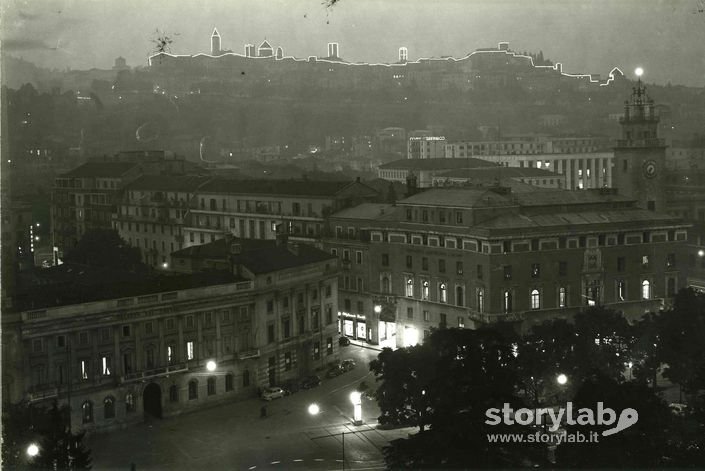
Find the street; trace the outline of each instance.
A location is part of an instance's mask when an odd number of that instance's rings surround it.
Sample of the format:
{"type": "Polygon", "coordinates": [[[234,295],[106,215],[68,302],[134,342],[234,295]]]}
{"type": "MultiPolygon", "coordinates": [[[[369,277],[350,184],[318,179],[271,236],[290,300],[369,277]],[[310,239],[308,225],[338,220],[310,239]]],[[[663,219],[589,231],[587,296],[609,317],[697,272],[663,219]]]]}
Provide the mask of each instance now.
{"type": "Polygon", "coordinates": [[[212,470],[311,469],[384,469],[381,449],[392,439],[406,436],[411,429],[379,430],[375,428],[379,411],[375,401],[363,399],[363,425],[354,426],[351,418],[353,410],[349,395],[363,380],[374,387],[374,377],[369,371],[368,362],[377,356],[378,351],[351,345],[341,348],[340,359],[353,358],[357,364],[356,368],[335,378],[327,379],[322,376],[322,384],[318,387],[266,403],[258,399],[241,401],[162,420],[157,420],[114,432],[91,436],[85,441],[92,451],[95,470],[128,470],[133,462],[139,470],[207,469],[212,470]],[[319,406],[320,412],[316,415],[309,414],[308,407],[312,402],[319,406]],[[260,407],[267,404],[267,418],[260,418],[260,407]]]}

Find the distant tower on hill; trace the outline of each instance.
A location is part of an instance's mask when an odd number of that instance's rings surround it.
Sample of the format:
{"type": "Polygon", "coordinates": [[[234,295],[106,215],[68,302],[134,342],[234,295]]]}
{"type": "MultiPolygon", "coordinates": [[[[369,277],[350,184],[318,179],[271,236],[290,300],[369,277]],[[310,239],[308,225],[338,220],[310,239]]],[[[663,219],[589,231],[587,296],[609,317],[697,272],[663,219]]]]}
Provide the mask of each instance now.
{"type": "Polygon", "coordinates": [[[273,50],[272,46],[268,43],[266,39],[260,44],[260,45],[258,49],[258,56],[261,57],[269,57],[273,56],[273,50]]]}
{"type": "Polygon", "coordinates": [[[245,56],[248,57],[254,57],[256,56],[256,52],[255,54],[256,49],[254,44],[246,44],[245,47],[245,56]]]}
{"type": "MultiPolygon", "coordinates": [[[[634,89],[630,101],[625,101],[624,115],[620,120],[622,131],[621,139],[617,140],[614,150],[614,169],[612,179],[613,186],[619,189],[619,193],[637,200],[640,206],[651,211],[665,211],[664,175],[665,165],[665,143],[663,139],[658,138],[658,126],[659,118],[655,113],[654,102],[646,93],[646,89],[639,78],[637,85],[634,89]]],[[[638,69],[636,74],[640,76],[642,71],[638,69]]]]}
{"type": "Polygon", "coordinates": [[[281,60],[283,57],[283,48],[281,47],[277,47],[275,56],[277,60],[281,60]]]}
{"type": "Polygon", "coordinates": [[[211,38],[211,55],[216,56],[221,54],[221,38],[216,28],[214,28],[211,38]]]}
{"type": "Polygon", "coordinates": [[[400,47],[399,50],[399,62],[407,62],[408,60],[408,51],[407,47],[400,47]]]}
{"type": "Polygon", "coordinates": [[[328,43],[328,57],[331,58],[339,58],[339,47],[338,43],[328,43]]]}

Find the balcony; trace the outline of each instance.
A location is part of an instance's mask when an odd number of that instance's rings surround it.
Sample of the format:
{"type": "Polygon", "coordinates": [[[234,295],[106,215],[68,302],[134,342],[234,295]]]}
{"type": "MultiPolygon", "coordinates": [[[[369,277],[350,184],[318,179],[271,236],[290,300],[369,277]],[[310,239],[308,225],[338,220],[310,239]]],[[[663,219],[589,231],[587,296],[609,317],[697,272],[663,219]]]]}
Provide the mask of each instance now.
{"type": "Polygon", "coordinates": [[[26,398],[29,402],[33,402],[56,398],[58,397],[59,389],[52,385],[41,385],[39,386],[35,386],[29,389],[26,394],[26,398]]]}
{"type": "Polygon", "coordinates": [[[241,360],[249,359],[253,358],[257,358],[261,355],[259,349],[249,349],[251,350],[246,350],[238,352],[238,359],[241,360]]]}
{"type": "Polygon", "coordinates": [[[124,375],[120,379],[120,383],[129,383],[168,375],[188,371],[188,367],[187,363],[178,363],[164,367],[141,371],[124,375]]]}

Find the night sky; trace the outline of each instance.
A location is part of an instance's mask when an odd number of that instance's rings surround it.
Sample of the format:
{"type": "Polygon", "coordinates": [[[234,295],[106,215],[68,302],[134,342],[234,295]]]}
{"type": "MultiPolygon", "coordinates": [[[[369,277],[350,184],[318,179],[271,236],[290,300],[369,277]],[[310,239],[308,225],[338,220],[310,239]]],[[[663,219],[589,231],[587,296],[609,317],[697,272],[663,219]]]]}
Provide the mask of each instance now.
{"type": "Polygon", "coordinates": [[[326,42],[339,42],[341,57],[349,61],[390,62],[396,61],[398,46],[408,46],[410,59],[445,56],[461,57],[478,48],[493,47],[500,41],[508,41],[514,51],[543,52],[545,57],[564,64],[564,72],[606,74],[617,65],[630,77],[636,65],[644,68],[646,82],[705,86],[705,14],[704,0],[523,0],[338,0],[335,6],[327,8],[322,0],[6,0],[2,4],[2,26],[3,54],[11,54],[47,67],[82,69],[111,67],[116,57],[123,55],[131,66],[144,65],[154,46],[150,41],[158,28],[172,37],[172,53],[191,54],[209,51],[210,33],[217,26],[222,38],[222,47],[241,54],[245,43],[259,44],[266,38],[274,47],[282,46],[285,54],[299,57],[326,56],[326,42]]]}

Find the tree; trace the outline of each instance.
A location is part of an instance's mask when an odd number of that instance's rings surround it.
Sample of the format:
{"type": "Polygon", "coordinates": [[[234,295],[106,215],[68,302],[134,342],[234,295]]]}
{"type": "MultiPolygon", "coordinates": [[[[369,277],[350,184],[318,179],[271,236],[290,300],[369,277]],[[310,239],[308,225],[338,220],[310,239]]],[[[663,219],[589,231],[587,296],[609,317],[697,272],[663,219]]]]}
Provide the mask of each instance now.
{"type": "Polygon", "coordinates": [[[616,426],[616,421],[610,425],[567,425],[567,434],[581,433],[586,436],[590,433],[596,433],[599,442],[572,443],[564,442],[557,449],[557,463],[560,467],[571,468],[578,467],[599,468],[603,467],[616,468],[652,468],[662,464],[662,458],[668,454],[670,429],[672,425],[672,415],[665,403],[646,385],[635,382],[626,382],[620,383],[604,374],[597,373],[584,381],[573,400],[573,409],[577,414],[581,408],[587,408],[597,415],[597,404],[602,401],[603,407],[613,409],[617,420],[622,411],[628,408],[634,409],[638,414],[638,421],[629,427],[612,435],[602,436],[603,431],[616,426]]]}
{"type": "Polygon", "coordinates": [[[370,368],[381,382],[376,395],[382,414],[379,422],[397,425],[415,424],[421,430],[407,439],[397,440],[384,449],[386,464],[392,469],[403,467],[421,468],[425,467],[449,469],[454,468],[532,465],[542,461],[543,448],[539,445],[516,443],[490,443],[488,434],[529,432],[528,427],[501,423],[492,425],[486,422],[488,409],[501,408],[508,403],[516,410],[525,404],[515,393],[519,382],[513,363],[515,359],[511,343],[500,332],[488,330],[443,329],[434,331],[424,344],[394,351],[386,349],[371,363],[370,368]]]}
{"type": "Polygon", "coordinates": [[[2,437],[3,441],[2,454],[3,469],[44,469],[67,470],[91,470],[91,452],[82,442],[85,433],[72,434],[68,425],[68,407],[59,408],[55,401],[50,409],[42,408],[25,403],[6,405],[3,409],[2,437]],[[34,442],[39,448],[39,454],[33,458],[29,458],[26,453],[27,447],[34,442]]]}
{"type": "Polygon", "coordinates": [[[127,244],[115,230],[95,229],[86,232],[74,248],[69,250],[63,261],[83,264],[96,267],[105,267],[126,270],[142,270],[146,268],[141,262],[140,250],[127,244]]]}

